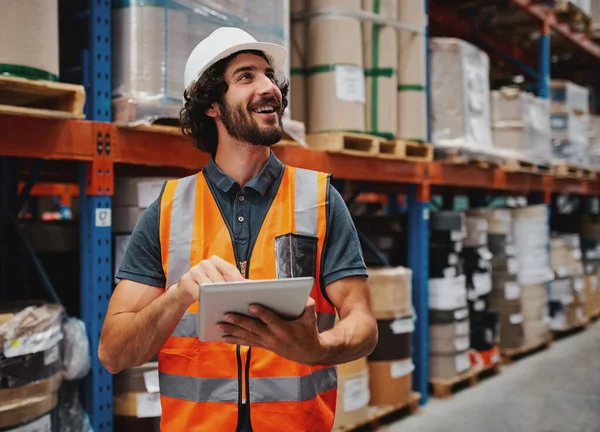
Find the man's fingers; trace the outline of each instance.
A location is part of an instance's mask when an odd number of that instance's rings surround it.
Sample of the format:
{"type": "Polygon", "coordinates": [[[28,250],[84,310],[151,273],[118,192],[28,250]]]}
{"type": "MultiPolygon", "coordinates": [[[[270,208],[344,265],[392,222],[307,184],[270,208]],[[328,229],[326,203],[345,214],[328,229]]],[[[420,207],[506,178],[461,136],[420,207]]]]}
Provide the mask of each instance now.
{"type": "Polygon", "coordinates": [[[225,278],[209,260],[202,260],[198,265],[199,269],[213,282],[225,282],[225,278]]]}
{"type": "Polygon", "coordinates": [[[272,325],[279,321],[280,321],[279,317],[274,313],[270,310],[266,308],[259,305],[254,304],[249,306],[249,312],[256,316],[258,318],[266,325],[272,325]]]}
{"type": "Polygon", "coordinates": [[[256,334],[260,334],[265,332],[266,328],[264,324],[260,321],[256,319],[236,314],[227,314],[224,318],[224,324],[228,324],[256,334]]]}
{"type": "Polygon", "coordinates": [[[221,274],[222,274],[226,281],[242,281],[246,279],[244,279],[236,266],[230,263],[215,255],[209,259],[209,260],[221,274]]]}

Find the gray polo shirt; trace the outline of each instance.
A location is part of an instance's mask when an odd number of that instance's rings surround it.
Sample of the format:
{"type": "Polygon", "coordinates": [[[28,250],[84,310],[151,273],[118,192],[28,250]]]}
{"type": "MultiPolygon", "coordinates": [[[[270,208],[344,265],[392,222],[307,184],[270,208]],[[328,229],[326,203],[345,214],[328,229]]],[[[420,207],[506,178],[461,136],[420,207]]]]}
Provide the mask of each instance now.
{"type": "MultiPolygon", "coordinates": [[[[271,155],[261,172],[242,188],[216,165],[212,158],[203,171],[207,180],[211,184],[217,203],[233,232],[232,237],[235,242],[236,253],[241,261],[246,261],[249,253],[249,245],[254,243],[269,207],[277,192],[284,172],[284,164],[271,151],[271,155]]],[[[367,274],[359,239],[350,214],[341,196],[334,187],[329,185],[329,205],[327,215],[327,236],[324,248],[323,275],[324,287],[344,277],[367,274]]],[[[159,232],[160,196],[144,213],[136,226],[117,275],[117,279],[126,279],[161,288],[165,287],[166,281],[162,266],[159,232]]]]}

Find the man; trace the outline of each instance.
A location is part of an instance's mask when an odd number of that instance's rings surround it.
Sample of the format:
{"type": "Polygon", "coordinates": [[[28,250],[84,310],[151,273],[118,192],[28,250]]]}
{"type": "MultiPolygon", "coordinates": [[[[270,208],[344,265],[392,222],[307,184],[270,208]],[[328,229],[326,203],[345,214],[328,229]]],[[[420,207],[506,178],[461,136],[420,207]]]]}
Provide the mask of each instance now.
{"type": "Polygon", "coordinates": [[[331,431],[334,418],[337,390],[336,365],[368,355],[377,343],[377,326],[371,311],[365,267],[356,231],[341,196],[329,184],[329,175],[284,166],[268,148],[282,139],[282,115],[287,104],[287,84],[278,83],[276,76],[287,54],[282,46],[259,42],[239,28],[220,28],[200,43],[188,58],[185,74],[185,105],[181,115],[184,132],[193,138],[195,145],[213,156],[202,172],[183,179],[167,182],[159,198],[144,214],[135,229],[118,275],[120,279],[110,303],[101,336],[99,358],[111,374],[147,362],[158,353],[162,413],[161,430],[166,432],[199,431],[331,431]],[[200,343],[196,333],[199,287],[202,283],[313,275],[316,281],[302,317],[288,322],[258,305],[249,309],[260,321],[231,314],[220,326],[223,333],[222,343],[200,343]],[[341,320],[334,327],[336,310],[341,320]]]}

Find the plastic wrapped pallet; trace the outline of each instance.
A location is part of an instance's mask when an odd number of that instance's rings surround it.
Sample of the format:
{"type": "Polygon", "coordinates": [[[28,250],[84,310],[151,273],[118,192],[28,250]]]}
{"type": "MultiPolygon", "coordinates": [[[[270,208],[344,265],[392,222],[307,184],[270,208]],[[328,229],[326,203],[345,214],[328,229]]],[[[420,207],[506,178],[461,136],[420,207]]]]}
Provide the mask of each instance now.
{"type": "Polygon", "coordinates": [[[2,5],[2,12],[0,16],[0,76],[5,74],[35,79],[57,80],[59,72],[59,14],[58,0],[30,0],[26,2],[18,0],[3,0],[2,5]]]}
{"type": "Polygon", "coordinates": [[[433,144],[439,147],[467,149],[473,151],[488,152],[493,149],[491,130],[489,77],[489,57],[482,50],[462,40],[450,38],[432,38],[430,43],[431,65],[430,118],[433,144]]]}
{"type": "MultiPolygon", "coordinates": [[[[307,84],[307,133],[336,130],[351,130],[364,132],[366,128],[365,121],[365,106],[366,102],[362,40],[362,23],[359,18],[330,14],[309,18],[307,26],[307,58],[306,62],[307,84]]],[[[359,11],[363,8],[361,0],[310,0],[310,10],[312,11],[334,6],[359,11]]]]}
{"type": "MultiPolygon", "coordinates": [[[[370,22],[363,22],[363,47],[366,82],[366,130],[370,133],[392,139],[396,136],[398,115],[397,110],[397,99],[396,95],[398,82],[397,70],[398,60],[398,39],[397,30],[393,27],[374,24],[370,22]]],[[[398,6],[398,0],[363,0],[363,9],[387,18],[396,19],[398,6]]]]}
{"type": "Polygon", "coordinates": [[[428,120],[427,115],[427,69],[426,65],[427,53],[427,45],[425,31],[427,24],[427,16],[425,10],[425,2],[419,1],[398,1],[398,20],[416,27],[423,32],[419,33],[404,29],[398,29],[398,107],[397,136],[402,139],[423,142],[427,141],[428,120]]]}
{"type": "Polygon", "coordinates": [[[588,165],[587,152],[589,144],[589,124],[590,120],[588,99],[589,91],[585,88],[567,81],[551,81],[551,122],[553,155],[557,160],[580,165],[588,165]]]}
{"type": "Polygon", "coordinates": [[[532,94],[513,88],[506,87],[499,90],[492,91],[492,126],[494,147],[516,158],[541,163],[552,162],[552,151],[550,133],[550,105],[548,100],[536,97],[532,94]]]}
{"type": "Polygon", "coordinates": [[[25,430],[59,430],[54,428],[57,421],[56,408],[58,401],[58,394],[62,381],[62,366],[60,350],[60,344],[63,338],[61,323],[63,310],[59,305],[47,304],[45,305],[31,305],[24,308],[8,306],[0,309],[0,430],[12,430],[21,427],[25,430]]]}
{"type": "MultiPolygon", "coordinates": [[[[169,0],[158,2],[146,2],[139,0],[113,0],[113,102],[116,122],[123,124],[149,124],[162,119],[177,121],[182,104],[184,85],[183,80],[185,64],[193,48],[203,39],[219,27],[228,26],[240,27],[260,41],[275,42],[289,48],[289,2],[285,0],[229,0],[225,2],[217,2],[209,0],[196,0],[192,3],[169,0]]],[[[284,76],[288,76],[289,65],[284,68],[284,76]]]]}

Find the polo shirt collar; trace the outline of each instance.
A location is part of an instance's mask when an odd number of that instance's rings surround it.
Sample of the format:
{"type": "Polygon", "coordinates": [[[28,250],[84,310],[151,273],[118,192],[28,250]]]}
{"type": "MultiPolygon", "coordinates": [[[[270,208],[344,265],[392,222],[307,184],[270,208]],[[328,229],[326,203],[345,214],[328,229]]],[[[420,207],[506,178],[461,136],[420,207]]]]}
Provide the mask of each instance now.
{"type": "MultiPolygon", "coordinates": [[[[269,158],[259,173],[246,184],[245,188],[250,188],[258,192],[259,194],[264,195],[271,184],[278,178],[284,167],[283,163],[278,159],[271,150],[269,158]]],[[[214,157],[211,157],[210,161],[203,170],[205,174],[214,185],[223,192],[229,192],[238,183],[221,170],[214,161],[214,157]]]]}

